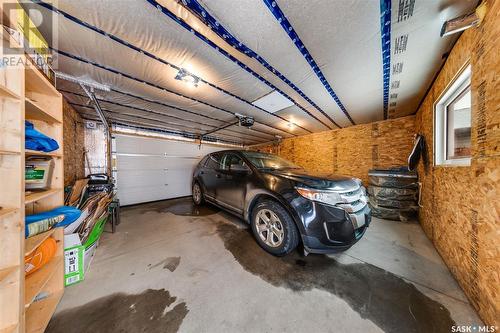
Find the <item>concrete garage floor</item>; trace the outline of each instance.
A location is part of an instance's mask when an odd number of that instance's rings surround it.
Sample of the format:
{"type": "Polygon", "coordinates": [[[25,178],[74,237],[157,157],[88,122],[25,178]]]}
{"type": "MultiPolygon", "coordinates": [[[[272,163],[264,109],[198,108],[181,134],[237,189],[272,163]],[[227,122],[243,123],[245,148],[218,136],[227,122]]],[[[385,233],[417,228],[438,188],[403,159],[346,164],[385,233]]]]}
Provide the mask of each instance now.
{"type": "Polygon", "coordinates": [[[284,332],[451,332],[451,325],[477,325],[482,323],[418,224],[409,224],[375,219],[362,240],[346,252],[329,256],[292,254],[284,258],[276,258],[261,250],[242,221],[211,206],[199,208],[192,207],[190,197],[122,208],[122,223],[115,234],[105,233],[84,282],[67,288],[55,316],[50,322],[47,332],[284,332]]]}

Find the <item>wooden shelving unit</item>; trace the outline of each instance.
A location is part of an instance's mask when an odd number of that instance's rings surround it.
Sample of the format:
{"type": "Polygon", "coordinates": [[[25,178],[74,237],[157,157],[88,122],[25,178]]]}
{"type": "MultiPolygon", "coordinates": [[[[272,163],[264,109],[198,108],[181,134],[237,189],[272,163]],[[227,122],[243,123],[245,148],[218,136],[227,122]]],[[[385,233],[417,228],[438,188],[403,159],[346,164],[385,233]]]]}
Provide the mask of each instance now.
{"type": "MultiPolygon", "coordinates": [[[[41,212],[63,205],[64,201],[63,152],[63,129],[62,96],[46,78],[26,57],[23,52],[16,51],[15,42],[1,26],[1,38],[0,57],[18,57],[15,65],[0,66],[0,178],[2,182],[0,193],[0,268],[0,333],[15,332],[43,332],[47,325],[64,291],[63,229],[58,228],[25,240],[24,222],[25,215],[41,212]],[[25,159],[29,156],[37,156],[52,157],[54,164],[50,189],[25,193],[24,171],[25,167],[25,159]],[[56,255],[43,267],[26,277],[24,271],[24,256],[33,252],[48,237],[54,238],[58,245],[56,255]],[[54,152],[47,153],[25,150],[24,129],[25,120],[32,122],[36,129],[59,142],[60,148],[54,152]]],[[[0,14],[4,23],[13,22],[12,17],[7,18],[3,11],[4,0],[0,0],[0,14]]]]}
{"type": "Polygon", "coordinates": [[[44,111],[42,107],[36,102],[26,97],[25,101],[26,105],[25,106],[25,113],[26,117],[32,120],[40,120],[50,124],[57,123],[61,123],[61,122],[50,114],[44,111]]]}
{"type": "Polygon", "coordinates": [[[25,204],[30,204],[38,202],[41,200],[57,194],[62,191],[62,189],[52,188],[50,189],[41,191],[31,192],[27,192],[30,194],[26,194],[25,199],[25,204]]]}
{"type": "MultiPolygon", "coordinates": [[[[0,193],[0,328],[0,332],[24,332],[24,327],[24,227],[24,180],[23,176],[24,164],[24,77],[24,66],[20,64],[16,66],[0,66],[0,178],[2,183],[0,193]]],[[[0,57],[8,56],[15,51],[9,49],[9,39],[1,38],[0,57]]]]}
{"type": "Polygon", "coordinates": [[[29,309],[26,312],[26,317],[31,318],[36,318],[33,320],[26,322],[26,332],[43,332],[47,326],[49,321],[57,306],[63,294],[63,290],[56,292],[48,297],[37,302],[31,305],[29,309]]]}
{"type": "Polygon", "coordinates": [[[28,156],[50,156],[55,158],[59,158],[63,157],[62,153],[57,152],[60,150],[53,152],[41,152],[30,150],[25,150],[25,155],[28,156]]]}
{"type": "MultiPolygon", "coordinates": [[[[52,286],[51,282],[53,281],[57,286],[57,281],[60,277],[57,275],[63,270],[63,251],[62,247],[58,247],[58,250],[53,259],[39,270],[32,274],[26,277],[25,284],[25,292],[24,303],[26,308],[30,307],[33,304],[35,297],[43,292],[50,294],[54,291],[56,292],[60,290],[51,290],[52,286]]],[[[31,238],[27,239],[25,246],[25,255],[27,255],[34,251],[43,241],[49,237],[53,237],[58,243],[62,243],[63,239],[63,231],[61,228],[57,228],[40,235],[34,236],[38,239],[31,241],[31,238]]]]}
{"type": "Polygon", "coordinates": [[[0,86],[0,96],[10,98],[17,100],[21,99],[21,96],[20,96],[8,88],[4,86],[0,86]]]}

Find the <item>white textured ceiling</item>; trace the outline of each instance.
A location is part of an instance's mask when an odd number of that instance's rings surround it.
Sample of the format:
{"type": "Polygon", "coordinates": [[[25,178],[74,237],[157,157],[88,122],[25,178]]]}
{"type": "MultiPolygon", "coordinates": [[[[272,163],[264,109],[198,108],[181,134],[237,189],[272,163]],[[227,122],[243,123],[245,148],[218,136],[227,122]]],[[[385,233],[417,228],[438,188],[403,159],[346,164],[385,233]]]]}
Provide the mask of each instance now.
{"type": "MultiPolygon", "coordinates": [[[[212,134],[224,140],[250,144],[272,140],[274,135],[286,137],[336,128],[329,118],[341,127],[350,126],[350,122],[263,0],[198,0],[205,10],[239,41],[254,51],[294,85],[296,89],[255,60],[229,47],[185,6],[189,0],[184,3],[167,0],[157,1],[166,8],[176,8],[183,21],[197,31],[204,31],[208,39],[240,60],[240,65],[145,0],[107,1],[58,0],[54,5],[63,12],[75,17],[77,22],[58,14],[58,39],[51,45],[62,52],[84,59],[88,63],[55,52],[56,70],[110,85],[116,91],[99,94],[103,108],[111,121],[179,131],[199,135],[236,120],[234,113],[253,116],[257,122],[251,130],[237,126],[232,126],[212,134]],[[297,104],[273,115],[255,107],[250,103],[278,88],[297,104]],[[174,79],[177,70],[164,62],[186,69],[211,84],[202,83],[195,89],[174,79]],[[127,46],[84,26],[84,22],[125,42],[127,46]],[[138,52],[137,48],[156,56],[156,60],[138,52]],[[268,82],[260,81],[255,75],[263,76],[268,82]],[[301,90],[308,100],[296,92],[301,90]]],[[[375,0],[343,1],[319,0],[277,0],[277,4],[296,32],[350,116],[357,125],[383,119],[383,94],[380,2],[375,0]]],[[[391,6],[391,81],[399,80],[399,87],[390,89],[389,117],[398,117],[414,113],[442,62],[442,55],[450,50],[457,36],[439,38],[442,22],[473,10],[477,0],[393,0],[391,6]],[[395,48],[395,40],[407,37],[406,51],[398,52],[395,48]],[[413,13],[402,18],[399,10],[412,3],[413,13]],[[401,62],[404,70],[394,75],[392,67],[401,62]]],[[[76,84],[58,84],[66,96],[84,116],[91,118],[94,113],[76,84]]],[[[47,17],[50,10],[35,4],[25,6],[38,9],[47,17]]],[[[47,22],[39,28],[45,36],[50,31],[47,22]]]]}

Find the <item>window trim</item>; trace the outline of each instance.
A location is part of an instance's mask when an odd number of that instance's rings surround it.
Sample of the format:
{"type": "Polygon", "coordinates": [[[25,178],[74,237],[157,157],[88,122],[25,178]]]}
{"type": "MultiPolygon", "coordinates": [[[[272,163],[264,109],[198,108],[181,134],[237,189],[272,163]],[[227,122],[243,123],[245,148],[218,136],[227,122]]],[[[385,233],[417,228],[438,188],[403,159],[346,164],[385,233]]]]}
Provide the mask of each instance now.
{"type": "MultiPolygon", "coordinates": [[[[455,158],[447,158],[447,139],[448,135],[447,122],[447,107],[468,88],[471,86],[471,74],[472,74],[470,62],[466,62],[462,67],[455,77],[443,91],[434,104],[434,156],[434,166],[470,166],[471,162],[471,157],[455,158]]],[[[471,119],[472,117],[472,104],[471,106],[471,119]]]]}

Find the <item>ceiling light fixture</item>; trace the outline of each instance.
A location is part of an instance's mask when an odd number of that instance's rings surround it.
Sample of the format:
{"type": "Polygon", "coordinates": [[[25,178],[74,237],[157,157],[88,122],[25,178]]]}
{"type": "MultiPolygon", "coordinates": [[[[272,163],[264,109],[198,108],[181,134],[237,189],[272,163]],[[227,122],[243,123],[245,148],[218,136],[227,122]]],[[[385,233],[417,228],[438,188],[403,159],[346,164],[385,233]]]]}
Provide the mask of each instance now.
{"type": "Polygon", "coordinates": [[[199,81],[200,83],[200,78],[192,74],[185,70],[186,69],[180,68],[175,78],[177,80],[182,81],[189,84],[190,85],[196,87],[198,87],[199,81]]]}

